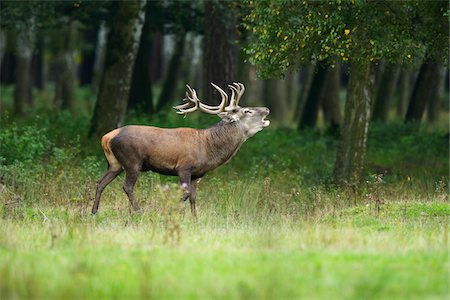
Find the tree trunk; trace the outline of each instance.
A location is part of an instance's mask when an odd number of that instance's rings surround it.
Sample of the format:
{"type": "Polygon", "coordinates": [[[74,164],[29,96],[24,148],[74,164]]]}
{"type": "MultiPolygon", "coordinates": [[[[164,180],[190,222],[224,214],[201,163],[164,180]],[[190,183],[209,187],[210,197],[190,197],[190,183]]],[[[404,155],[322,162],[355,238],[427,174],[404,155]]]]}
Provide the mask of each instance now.
{"type": "Polygon", "coordinates": [[[378,91],[382,82],[384,71],[385,73],[386,64],[384,60],[381,60],[376,63],[374,63],[372,67],[374,68],[374,81],[372,95],[374,95],[375,96],[377,91],[378,91]]]}
{"type": "Polygon", "coordinates": [[[295,113],[296,103],[295,101],[296,97],[297,87],[298,77],[298,73],[290,72],[288,73],[287,73],[284,79],[284,84],[283,88],[285,91],[286,104],[285,102],[286,109],[286,122],[291,122],[293,119],[295,113]]]}
{"type": "Polygon", "coordinates": [[[126,111],[134,62],[136,57],[145,16],[145,7],[146,1],[120,1],[112,3],[114,17],[108,37],[107,46],[107,50],[105,58],[105,66],[100,85],[90,131],[90,136],[100,136],[113,129],[122,125],[126,111]]]}
{"type": "Polygon", "coordinates": [[[212,82],[224,89],[232,82],[236,80],[236,47],[233,43],[235,39],[235,21],[232,8],[233,3],[225,1],[205,1],[205,10],[206,14],[205,19],[205,32],[204,51],[205,73],[204,98],[205,102],[212,104],[218,102],[219,97],[217,93],[209,83],[212,82]]]}
{"type": "Polygon", "coordinates": [[[428,102],[436,95],[439,84],[439,80],[436,80],[439,76],[441,66],[442,65],[434,61],[431,61],[423,63],[420,69],[418,77],[415,84],[411,98],[405,118],[405,122],[420,122],[428,102]]]}
{"type": "Polygon", "coordinates": [[[374,81],[374,69],[368,64],[364,65],[352,64],[350,67],[350,78],[348,88],[347,99],[345,107],[345,111],[344,122],[342,126],[340,139],[338,145],[334,173],[334,182],[340,185],[348,184],[353,185],[361,181],[363,173],[370,116],[372,93],[374,81]]]}
{"type": "Polygon", "coordinates": [[[299,122],[309,93],[314,76],[314,65],[308,65],[308,66],[304,68],[300,71],[299,80],[299,92],[297,95],[297,102],[294,117],[295,121],[299,122]]]}
{"type": "Polygon", "coordinates": [[[95,54],[98,33],[98,30],[94,29],[88,29],[84,34],[84,40],[85,44],[82,50],[82,59],[80,67],[79,76],[79,80],[80,86],[92,85],[94,78],[94,69],[96,53],[95,54]]]}
{"type": "Polygon", "coordinates": [[[5,32],[4,31],[0,31],[0,71],[2,64],[4,55],[5,55],[7,43],[7,37],[5,32]]]}
{"type": "Polygon", "coordinates": [[[436,122],[439,118],[439,114],[443,100],[445,89],[446,68],[443,66],[441,66],[437,74],[437,76],[434,80],[437,82],[437,86],[434,92],[430,98],[428,108],[427,114],[428,120],[431,124],[432,123],[436,122]]]}
{"type": "Polygon", "coordinates": [[[185,52],[183,56],[183,65],[186,71],[186,75],[187,81],[192,86],[199,90],[202,90],[203,71],[202,64],[202,36],[191,32],[187,34],[190,35],[189,48],[188,45],[188,40],[186,40],[185,52]]]}
{"type": "Polygon", "coordinates": [[[54,102],[56,107],[64,110],[75,111],[75,92],[76,78],[75,47],[75,37],[76,31],[73,23],[67,25],[67,28],[64,28],[63,33],[60,37],[62,39],[59,50],[58,50],[56,67],[58,71],[55,83],[55,95],[54,102]]]}
{"type": "Polygon", "coordinates": [[[381,78],[376,95],[373,114],[372,119],[375,121],[379,121],[386,122],[388,118],[389,110],[392,99],[394,95],[400,69],[397,65],[387,63],[381,78]]]}
{"type": "Polygon", "coordinates": [[[16,48],[16,69],[15,78],[14,101],[14,113],[17,115],[23,115],[25,106],[29,107],[33,105],[32,88],[31,68],[31,64],[34,40],[34,24],[33,19],[29,19],[28,26],[23,25],[23,27],[19,28],[17,33],[16,48]]]}
{"type": "Polygon", "coordinates": [[[152,64],[151,66],[152,50],[152,37],[151,20],[149,16],[150,5],[147,5],[146,12],[146,16],[143,27],[133,72],[129,99],[128,104],[128,109],[132,109],[149,114],[153,113],[153,100],[152,89],[151,72],[152,64]]]}
{"type": "Polygon", "coordinates": [[[97,40],[95,50],[95,59],[93,69],[93,84],[95,88],[98,88],[102,77],[104,66],[105,55],[106,51],[107,35],[109,30],[106,26],[104,22],[102,22],[98,31],[97,36],[97,40]]]}
{"type": "Polygon", "coordinates": [[[285,89],[282,87],[286,84],[284,81],[276,79],[270,79],[264,81],[263,85],[262,98],[264,104],[270,109],[271,113],[270,112],[271,119],[281,123],[285,122],[287,115],[289,111],[287,105],[287,97],[285,89]]]}
{"type": "Polygon", "coordinates": [[[161,80],[163,76],[163,52],[164,42],[162,32],[158,31],[153,34],[153,35],[151,55],[151,67],[152,65],[151,72],[151,82],[157,82],[161,80]]]}
{"type": "Polygon", "coordinates": [[[16,58],[15,54],[16,44],[16,35],[14,31],[10,30],[5,32],[6,37],[4,53],[1,65],[0,74],[0,83],[9,85],[15,83],[14,76],[14,71],[16,68],[16,58]]]}
{"type": "Polygon", "coordinates": [[[410,82],[411,74],[406,68],[402,68],[402,69],[399,76],[398,83],[398,91],[397,112],[397,116],[403,119],[405,116],[407,103],[410,96],[410,82]]]}
{"type": "Polygon", "coordinates": [[[341,66],[337,65],[333,68],[329,67],[326,78],[326,82],[323,94],[322,101],[322,106],[324,114],[324,119],[329,124],[331,131],[336,131],[339,129],[341,122],[341,116],[340,99],[339,95],[340,91],[340,67],[341,66]]]}
{"type": "Polygon", "coordinates": [[[180,71],[182,63],[181,63],[184,50],[185,46],[186,36],[184,32],[180,32],[176,38],[176,41],[174,51],[172,55],[163,85],[162,90],[158,99],[157,111],[160,111],[169,105],[174,99],[180,71]]]}
{"type": "Polygon", "coordinates": [[[318,63],[316,68],[316,72],[313,79],[303,111],[300,120],[299,125],[299,129],[303,129],[309,127],[314,127],[317,122],[320,105],[322,95],[324,89],[327,72],[327,68],[320,63],[318,63]]]}
{"type": "Polygon", "coordinates": [[[38,34],[38,38],[36,42],[36,49],[33,54],[31,67],[32,71],[33,81],[34,85],[40,90],[43,90],[45,86],[45,77],[46,71],[45,73],[44,52],[44,41],[42,36],[38,34]]]}

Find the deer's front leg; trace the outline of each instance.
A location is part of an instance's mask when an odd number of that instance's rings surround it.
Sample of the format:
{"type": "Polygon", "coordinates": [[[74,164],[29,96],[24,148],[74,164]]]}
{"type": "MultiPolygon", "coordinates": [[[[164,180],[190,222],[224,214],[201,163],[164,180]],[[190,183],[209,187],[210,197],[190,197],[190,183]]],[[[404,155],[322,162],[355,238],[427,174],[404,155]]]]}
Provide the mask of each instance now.
{"type": "Polygon", "coordinates": [[[180,183],[183,190],[183,194],[180,200],[180,202],[182,202],[186,201],[189,196],[190,198],[191,190],[191,173],[187,171],[183,171],[179,173],[180,183]]]}
{"type": "Polygon", "coordinates": [[[194,219],[197,220],[196,209],[195,207],[196,193],[197,180],[191,180],[191,176],[190,172],[180,173],[180,180],[183,191],[183,194],[179,202],[183,202],[186,201],[188,197],[190,200],[191,212],[194,219]]]}
{"type": "Polygon", "coordinates": [[[199,180],[192,180],[191,182],[190,189],[190,193],[189,197],[191,209],[192,216],[193,216],[195,220],[197,220],[196,209],[195,204],[197,193],[196,189],[198,181],[199,180]]]}

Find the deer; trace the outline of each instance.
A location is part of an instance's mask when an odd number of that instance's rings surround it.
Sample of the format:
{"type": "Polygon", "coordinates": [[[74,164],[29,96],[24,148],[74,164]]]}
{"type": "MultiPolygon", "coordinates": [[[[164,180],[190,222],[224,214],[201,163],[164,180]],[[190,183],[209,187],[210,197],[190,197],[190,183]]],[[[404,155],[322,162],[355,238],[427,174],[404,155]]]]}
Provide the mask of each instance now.
{"type": "Polygon", "coordinates": [[[229,103],[227,94],[217,85],[211,83],[221,97],[221,103],[215,107],[199,101],[196,90],[187,85],[186,97],[183,99],[184,103],[173,107],[177,114],[184,115],[198,111],[219,116],[220,120],[217,124],[205,129],[183,128],[164,128],[148,126],[129,125],[112,130],[103,136],[101,140],[101,145],[109,167],[97,183],[95,197],[92,212],[93,216],[97,213],[102,192],[119,174],[125,171],[125,180],[123,189],[136,213],[140,210],[139,206],[133,194],[134,187],[141,172],[153,171],[160,174],[179,177],[182,190],[181,204],[189,198],[192,217],[197,220],[196,206],[197,182],[208,172],[226,163],[234,156],[245,141],[266,127],[270,126],[270,121],[265,119],[269,114],[269,109],[265,107],[240,107],[239,102],[246,89],[242,83],[235,82],[227,86],[231,89],[231,95],[229,103]]]}

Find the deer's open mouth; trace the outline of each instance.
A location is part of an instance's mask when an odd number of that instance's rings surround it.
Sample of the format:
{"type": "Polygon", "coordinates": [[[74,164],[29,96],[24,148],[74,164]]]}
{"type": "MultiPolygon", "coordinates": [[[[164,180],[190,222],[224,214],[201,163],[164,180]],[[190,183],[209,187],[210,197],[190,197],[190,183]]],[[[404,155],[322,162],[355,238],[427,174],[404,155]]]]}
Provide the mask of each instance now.
{"type": "Polygon", "coordinates": [[[270,121],[265,119],[265,117],[262,119],[263,127],[266,127],[270,125],[270,121]]]}

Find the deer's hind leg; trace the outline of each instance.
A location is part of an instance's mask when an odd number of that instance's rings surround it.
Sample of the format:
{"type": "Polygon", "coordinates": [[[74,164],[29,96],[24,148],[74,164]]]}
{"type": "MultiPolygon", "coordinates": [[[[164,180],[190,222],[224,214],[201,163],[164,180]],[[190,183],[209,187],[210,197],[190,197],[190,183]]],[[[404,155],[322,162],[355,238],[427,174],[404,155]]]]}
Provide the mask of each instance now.
{"type": "Polygon", "coordinates": [[[138,204],[134,196],[134,191],[133,193],[135,183],[137,182],[138,177],[140,173],[140,170],[136,168],[128,168],[124,170],[126,171],[126,173],[125,182],[123,188],[123,189],[127,195],[132,206],[135,212],[139,211],[140,209],[138,204]]]}
{"type": "Polygon", "coordinates": [[[110,183],[122,172],[123,168],[112,151],[110,144],[111,140],[119,131],[116,129],[103,136],[101,142],[104,153],[108,163],[108,168],[107,170],[97,183],[96,193],[94,203],[92,210],[92,215],[97,213],[101,195],[105,187],[110,183]]]}
{"type": "Polygon", "coordinates": [[[94,203],[92,210],[92,214],[96,214],[98,210],[101,195],[106,186],[114,180],[122,171],[122,167],[115,166],[111,166],[111,164],[109,164],[108,170],[107,170],[97,183],[96,193],[94,203]]]}

